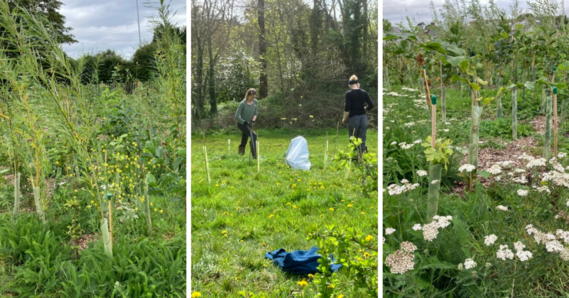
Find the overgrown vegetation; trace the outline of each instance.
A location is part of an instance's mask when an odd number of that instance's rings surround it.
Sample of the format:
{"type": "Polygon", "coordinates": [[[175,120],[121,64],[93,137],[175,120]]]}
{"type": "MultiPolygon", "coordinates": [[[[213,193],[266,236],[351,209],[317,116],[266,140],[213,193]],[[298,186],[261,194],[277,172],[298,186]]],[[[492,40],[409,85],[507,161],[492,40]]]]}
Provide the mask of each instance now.
{"type": "Polygon", "coordinates": [[[94,74],[87,76],[85,59],[80,59],[78,66],[62,52],[59,39],[50,34],[54,29],[40,14],[24,9],[12,9],[13,3],[0,2],[0,25],[4,47],[0,47],[0,75],[3,80],[0,86],[0,135],[2,142],[0,163],[0,294],[24,297],[185,297],[186,274],[185,215],[185,71],[185,50],[169,20],[170,10],[163,2],[156,9],[164,32],[156,42],[155,74],[147,85],[140,85],[134,91],[108,87],[94,74]],[[20,54],[13,56],[13,48],[20,54]]]}

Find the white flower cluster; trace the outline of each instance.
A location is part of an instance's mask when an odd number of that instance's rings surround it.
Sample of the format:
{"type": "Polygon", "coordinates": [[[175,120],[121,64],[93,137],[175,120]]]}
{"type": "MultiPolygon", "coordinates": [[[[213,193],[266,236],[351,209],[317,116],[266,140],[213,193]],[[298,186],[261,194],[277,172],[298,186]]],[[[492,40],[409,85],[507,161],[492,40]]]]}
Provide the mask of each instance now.
{"type": "Polygon", "coordinates": [[[397,94],[399,93],[393,91],[391,92],[386,93],[386,95],[401,97],[403,97],[406,95],[397,94]]]}
{"type": "Polygon", "coordinates": [[[518,191],[517,189],[517,194],[522,197],[523,197],[527,196],[528,192],[528,190],[519,189],[518,191]]]}
{"type": "Polygon", "coordinates": [[[418,183],[412,184],[411,184],[406,180],[405,179],[401,181],[403,185],[392,184],[388,186],[388,192],[390,196],[398,195],[415,189],[420,186],[419,185],[418,183]]]}
{"type": "Polygon", "coordinates": [[[552,185],[567,187],[565,188],[569,188],[569,174],[555,171],[551,171],[549,172],[543,173],[542,178],[542,182],[546,181],[550,181],[554,184],[552,185]]]}
{"type": "Polygon", "coordinates": [[[533,256],[533,254],[529,251],[524,251],[525,245],[519,241],[515,243],[514,242],[514,247],[516,250],[516,256],[523,262],[528,260],[532,258],[533,256]]]}
{"type": "Polygon", "coordinates": [[[513,252],[509,249],[507,245],[500,245],[500,248],[496,254],[496,257],[505,261],[507,259],[513,259],[514,257],[514,256],[513,252]]]}
{"type": "Polygon", "coordinates": [[[546,165],[546,160],[543,158],[537,158],[539,159],[534,159],[529,161],[526,166],[529,169],[537,167],[545,167],[546,165]]]}
{"type": "Polygon", "coordinates": [[[459,168],[459,172],[465,172],[465,171],[469,173],[473,171],[476,167],[473,165],[467,164],[465,164],[460,167],[459,168]]]}
{"type": "Polygon", "coordinates": [[[419,224],[415,224],[412,229],[416,231],[421,230],[422,230],[422,226],[419,224]]]}
{"type": "Polygon", "coordinates": [[[528,183],[527,177],[524,175],[522,175],[518,178],[513,178],[513,181],[520,184],[524,184],[528,183]]]}
{"type": "Polygon", "coordinates": [[[413,122],[408,122],[410,123],[405,123],[404,126],[407,127],[411,127],[415,125],[417,123],[413,122]]]}
{"type": "Polygon", "coordinates": [[[438,229],[441,228],[445,228],[450,225],[450,221],[452,220],[452,216],[438,216],[438,215],[433,217],[433,221],[429,224],[425,224],[422,228],[423,232],[423,236],[426,241],[432,241],[437,238],[438,233],[439,233],[438,229]]]}
{"type": "Polygon", "coordinates": [[[422,177],[427,175],[428,174],[427,171],[423,170],[418,170],[417,173],[418,176],[422,177]]]}
{"type": "Polygon", "coordinates": [[[511,167],[511,166],[513,163],[513,161],[507,160],[509,161],[505,161],[498,163],[498,164],[503,167],[511,167]]]}
{"type": "Polygon", "coordinates": [[[393,274],[403,274],[408,271],[413,270],[415,264],[414,261],[414,255],[411,253],[407,253],[401,249],[396,251],[392,254],[388,256],[385,261],[386,266],[391,267],[390,271],[393,274]]]}
{"type": "Polygon", "coordinates": [[[508,211],[508,208],[502,205],[499,205],[495,208],[498,210],[504,211],[508,211]]]}
{"type": "Polygon", "coordinates": [[[413,253],[417,248],[412,242],[406,241],[400,244],[401,249],[406,252],[409,253],[413,253]]]}
{"type": "Polygon", "coordinates": [[[491,235],[485,236],[485,238],[484,242],[486,246],[488,246],[493,245],[498,238],[496,235],[492,234],[491,235]]]}
{"type": "Polygon", "coordinates": [[[560,257],[567,262],[569,259],[569,249],[565,248],[559,240],[562,239],[565,244],[567,244],[569,239],[569,232],[564,231],[560,229],[557,230],[555,235],[550,233],[544,233],[536,229],[533,225],[530,224],[525,227],[526,231],[529,235],[532,235],[537,244],[545,244],[547,252],[560,253],[560,257]]]}
{"type": "Polygon", "coordinates": [[[502,169],[500,165],[498,164],[493,165],[491,168],[490,167],[487,171],[491,174],[493,175],[497,175],[501,173],[502,173],[502,169]]]}
{"type": "Polygon", "coordinates": [[[531,156],[527,155],[524,151],[523,155],[520,156],[516,159],[520,160],[524,160],[529,162],[535,159],[533,156],[531,156]]]}
{"type": "Polygon", "coordinates": [[[474,262],[472,258],[469,258],[464,261],[464,268],[468,270],[469,269],[475,268],[477,265],[478,264],[474,262]]]}
{"type": "Polygon", "coordinates": [[[415,145],[413,144],[407,144],[406,142],[403,142],[399,143],[399,145],[401,148],[406,150],[409,149],[415,145]]]}
{"type": "Polygon", "coordinates": [[[389,235],[393,234],[396,230],[397,229],[391,228],[386,228],[385,231],[385,235],[389,235]]]}
{"type": "Polygon", "coordinates": [[[551,193],[551,192],[547,186],[540,186],[542,187],[537,187],[536,190],[541,193],[542,192],[547,192],[548,194],[551,193]]]}
{"type": "Polygon", "coordinates": [[[567,155],[567,153],[561,152],[558,153],[558,158],[565,158],[567,155]]]}
{"type": "Polygon", "coordinates": [[[407,91],[415,92],[419,92],[418,90],[411,88],[407,87],[403,87],[400,89],[407,91]]]}

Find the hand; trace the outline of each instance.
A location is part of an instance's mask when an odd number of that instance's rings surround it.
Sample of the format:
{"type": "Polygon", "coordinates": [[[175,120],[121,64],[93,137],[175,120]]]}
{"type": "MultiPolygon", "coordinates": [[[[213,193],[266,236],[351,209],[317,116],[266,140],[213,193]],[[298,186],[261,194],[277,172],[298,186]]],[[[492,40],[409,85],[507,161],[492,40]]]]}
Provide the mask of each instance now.
{"type": "Polygon", "coordinates": [[[242,124],[247,126],[248,124],[248,122],[247,121],[243,121],[245,122],[242,124]]]}
{"type": "Polygon", "coordinates": [[[367,106],[366,108],[364,108],[365,113],[367,114],[368,112],[367,106]]]}
{"type": "Polygon", "coordinates": [[[343,118],[342,121],[343,124],[347,124],[347,119],[345,118],[343,118]]]}

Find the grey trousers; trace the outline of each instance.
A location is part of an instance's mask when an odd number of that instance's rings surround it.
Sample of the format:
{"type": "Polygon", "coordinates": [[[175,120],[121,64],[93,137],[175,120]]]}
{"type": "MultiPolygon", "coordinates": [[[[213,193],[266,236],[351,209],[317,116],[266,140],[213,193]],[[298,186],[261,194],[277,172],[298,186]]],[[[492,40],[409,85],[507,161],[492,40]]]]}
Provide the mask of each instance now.
{"type": "Polygon", "coordinates": [[[364,152],[367,150],[366,143],[366,136],[368,125],[368,119],[366,114],[362,115],[351,116],[348,120],[348,131],[350,137],[354,136],[362,140],[362,145],[357,149],[362,150],[359,152],[364,152]]]}

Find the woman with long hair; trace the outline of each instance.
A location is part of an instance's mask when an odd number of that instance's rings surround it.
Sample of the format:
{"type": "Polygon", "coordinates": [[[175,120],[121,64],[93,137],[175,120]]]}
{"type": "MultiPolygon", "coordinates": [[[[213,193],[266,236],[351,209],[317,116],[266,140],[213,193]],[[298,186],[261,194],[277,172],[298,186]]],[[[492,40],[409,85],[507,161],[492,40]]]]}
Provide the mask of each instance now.
{"type": "Polygon", "coordinates": [[[350,90],[345,93],[345,103],[344,114],[342,122],[344,124],[348,124],[348,132],[350,138],[354,136],[361,139],[362,143],[358,149],[358,153],[360,156],[362,152],[367,152],[366,142],[366,136],[368,124],[367,112],[373,109],[374,105],[369,95],[365,90],[361,89],[357,76],[352,75],[349,80],[349,84],[350,90]]]}
{"type": "Polygon", "coordinates": [[[252,125],[257,119],[258,102],[255,98],[257,94],[255,88],[251,88],[246,91],[245,97],[240,103],[236,112],[235,116],[238,122],[237,126],[242,133],[241,142],[239,148],[239,154],[244,155],[247,142],[248,138],[251,137],[250,147],[253,157],[256,158],[256,150],[255,143],[256,145],[257,135],[253,130],[252,125]]]}

